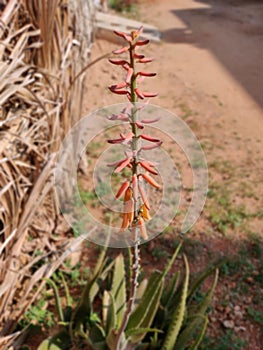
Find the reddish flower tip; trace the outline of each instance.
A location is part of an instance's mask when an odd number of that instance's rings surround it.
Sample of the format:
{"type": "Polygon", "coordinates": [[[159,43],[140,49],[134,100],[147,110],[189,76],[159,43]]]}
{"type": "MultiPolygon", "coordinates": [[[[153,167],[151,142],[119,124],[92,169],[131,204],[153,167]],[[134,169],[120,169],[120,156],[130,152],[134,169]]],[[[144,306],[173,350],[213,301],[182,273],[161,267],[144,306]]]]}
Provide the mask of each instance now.
{"type": "Polygon", "coordinates": [[[154,138],[151,136],[144,134],[139,135],[142,136],[140,137],[148,141],[156,143],[160,142],[160,140],[156,138],[154,138]]]}
{"type": "Polygon", "coordinates": [[[125,82],[121,82],[121,83],[114,85],[112,85],[109,87],[111,91],[114,90],[122,89],[123,88],[127,86],[127,83],[125,82]]]}
{"type": "Polygon", "coordinates": [[[139,164],[146,170],[151,173],[155,175],[158,175],[158,173],[153,167],[150,163],[151,162],[144,161],[140,161],[139,164]]]}
{"type": "Polygon", "coordinates": [[[154,97],[158,96],[158,93],[150,92],[143,92],[142,95],[143,93],[144,97],[154,97]]]}
{"type": "Polygon", "coordinates": [[[121,37],[127,41],[127,42],[131,42],[132,41],[132,37],[131,36],[126,34],[126,33],[114,30],[113,32],[117,35],[121,37]]]}
{"type": "Polygon", "coordinates": [[[134,44],[137,46],[143,46],[148,44],[150,40],[146,39],[147,40],[139,40],[134,44]]]}
{"type": "Polygon", "coordinates": [[[124,65],[128,64],[127,65],[129,64],[126,60],[118,59],[109,59],[109,62],[115,65],[124,65]]]}
{"type": "Polygon", "coordinates": [[[145,98],[143,93],[137,88],[135,88],[134,91],[136,94],[140,99],[144,99],[145,98]]]}
{"type": "Polygon", "coordinates": [[[110,86],[109,89],[110,91],[116,94],[123,95],[128,94],[128,91],[124,90],[120,90],[116,89],[116,85],[112,85],[114,86],[110,86]]]}
{"type": "Polygon", "coordinates": [[[153,73],[141,71],[136,74],[138,75],[148,77],[152,77],[156,76],[156,73],[153,73]]]}
{"type": "Polygon", "coordinates": [[[127,52],[129,49],[129,47],[121,47],[123,48],[112,51],[113,54],[121,54],[127,52]]]}
{"type": "Polygon", "coordinates": [[[119,172],[123,169],[130,164],[130,160],[132,159],[129,158],[127,158],[121,162],[114,171],[114,173],[118,173],[119,172]]]}
{"type": "Polygon", "coordinates": [[[162,186],[158,184],[148,173],[144,173],[143,175],[142,173],[142,176],[149,184],[157,189],[160,189],[161,187],[162,186]]]}
{"type": "Polygon", "coordinates": [[[144,57],[142,58],[141,58],[136,62],[141,63],[149,63],[153,61],[154,59],[155,58],[150,58],[144,57]]]}
{"type": "Polygon", "coordinates": [[[125,181],[121,186],[115,197],[117,198],[115,199],[118,199],[125,193],[129,186],[129,182],[127,181],[125,181]]]}

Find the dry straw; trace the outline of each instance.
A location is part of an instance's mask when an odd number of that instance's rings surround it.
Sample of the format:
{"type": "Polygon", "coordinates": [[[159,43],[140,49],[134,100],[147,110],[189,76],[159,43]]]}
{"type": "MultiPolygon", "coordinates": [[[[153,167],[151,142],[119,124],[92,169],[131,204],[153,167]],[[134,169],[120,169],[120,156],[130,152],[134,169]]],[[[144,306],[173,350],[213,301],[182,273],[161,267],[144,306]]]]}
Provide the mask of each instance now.
{"type": "Polygon", "coordinates": [[[75,79],[79,72],[87,65],[89,48],[91,43],[93,7],[92,1],[82,1],[10,0],[1,14],[0,29],[0,107],[0,255],[0,348],[8,347],[19,336],[19,332],[14,333],[18,321],[31,304],[35,301],[45,281],[72,251],[78,247],[82,239],[70,241],[63,236],[57,241],[52,234],[56,228],[55,224],[59,214],[54,202],[52,177],[57,153],[64,135],[80,119],[84,74],[75,79]],[[42,253],[37,257],[36,250],[42,253]],[[85,12],[85,17],[80,15],[85,12]]]}

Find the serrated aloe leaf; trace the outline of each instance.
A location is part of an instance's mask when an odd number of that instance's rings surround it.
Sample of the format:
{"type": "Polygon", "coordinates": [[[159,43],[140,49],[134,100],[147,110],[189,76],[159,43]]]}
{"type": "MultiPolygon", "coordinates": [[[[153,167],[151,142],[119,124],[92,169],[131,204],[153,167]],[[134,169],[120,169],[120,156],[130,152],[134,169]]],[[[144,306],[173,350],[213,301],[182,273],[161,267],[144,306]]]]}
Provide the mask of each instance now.
{"type": "MultiPolygon", "coordinates": [[[[138,307],[133,314],[137,313],[136,317],[132,321],[136,320],[136,323],[134,327],[131,326],[132,323],[128,323],[128,327],[126,329],[128,333],[132,328],[150,328],[151,325],[158,309],[160,304],[160,299],[162,294],[164,282],[164,277],[162,276],[157,279],[157,283],[151,283],[151,277],[148,284],[149,288],[149,294],[147,288],[145,292],[145,298],[144,295],[138,307]]],[[[147,332],[141,334],[135,335],[135,334],[130,337],[132,343],[137,343],[144,338],[147,332]]]]}
{"type": "Polygon", "coordinates": [[[163,333],[163,331],[159,329],[155,328],[133,328],[126,332],[127,334],[127,336],[135,335],[139,335],[149,333],[163,333]]]}
{"type": "Polygon", "coordinates": [[[65,331],[61,331],[55,335],[46,339],[38,346],[37,350],[67,350],[71,347],[70,346],[71,343],[69,333],[65,331]]]}
{"type": "Polygon", "coordinates": [[[126,287],[125,272],[124,259],[122,254],[120,254],[115,260],[114,272],[113,276],[112,289],[112,294],[114,299],[116,310],[116,323],[117,329],[119,328],[123,320],[123,317],[126,310],[126,287]]]}
{"type": "Polygon", "coordinates": [[[216,272],[214,280],[212,285],[210,289],[199,304],[196,309],[196,311],[194,315],[189,315],[188,319],[189,319],[187,326],[180,335],[176,343],[176,347],[178,347],[178,350],[183,349],[184,349],[188,342],[190,338],[191,340],[198,326],[206,319],[206,315],[205,315],[209,306],[211,302],[214,291],[215,288],[217,283],[218,277],[218,270],[216,270],[216,272]]]}
{"type": "MultiPolygon", "coordinates": [[[[198,336],[195,341],[191,346],[189,349],[190,350],[197,350],[203,339],[207,328],[208,322],[208,317],[206,317],[208,316],[204,317],[203,321],[203,325],[200,331],[198,336]]],[[[183,350],[183,348],[181,349],[183,350]]]]}
{"type": "Polygon", "coordinates": [[[163,276],[165,277],[171,268],[174,262],[177,257],[182,245],[182,242],[180,243],[179,244],[170,260],[168,262],[163,272],[163,276]]]}
{"type": "Polygon", "coordinates": [[[189,282],[189,267],[188,262],[186,257],[184,255],[185,269],[185,275],[180,301],[178,305],[173,314],[172,319],[165,338],[161,349],[164,350],[170,350],[174,349],[175,343],[183,323],[184,318],[185,314],[186,306],[187,295],[189,282]]]}
{"type": "Polygon", "coordinates": [[[161,299],[161,304],[168,308],[169,306],[170,301],[172,300],[176,291],[177,291],[180,272],[177,272],[171,279],[166,286],[161,299]]]}
{"type": "Polygon", "coordinates": [[[191,298],[206,278],[215,272],[225,261],[225,259],[222,259],[216,264],[212,266],[208,266],[193,282],[190,287],[188,293],[188,299],[192,299],[191,298]]]}
{"type": "Polygon", "coordinates": [[[151,275],[145,291],[142,298],[140,303],[137,308],[133,311],[130,317],[129,321],[127,325],[126,330],[128,330],[132,328],[140,327],[149,311],[155,298],[159,288],[162,283],[163,279],[163,275],[160,271],[155,271],[151,275]]]}

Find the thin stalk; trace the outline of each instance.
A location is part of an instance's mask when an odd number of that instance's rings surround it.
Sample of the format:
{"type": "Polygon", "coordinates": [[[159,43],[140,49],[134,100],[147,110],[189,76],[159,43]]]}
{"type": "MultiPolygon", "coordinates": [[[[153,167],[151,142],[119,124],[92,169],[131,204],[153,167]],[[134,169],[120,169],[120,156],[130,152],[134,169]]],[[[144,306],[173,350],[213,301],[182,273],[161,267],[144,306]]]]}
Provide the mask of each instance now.
{"type": "MultiPolygon", "coordinates": [[[[138,278],[140,270],[140,262],[139,239],[138,228],[139,227],[135,226],[134,239],[135,241],[132,254],[131,266],[130,267],[132,271],[131,278],[130,289],[130,293],[126,311],[124,315],[123,321],[117,333],[116,350],[122,350],[121,345],[121,341],[122,335],[127,325],[131,314],[134,308],[138,284],[138,278]]],[[[130,46],[129,52],[130,58],[130,66],[133,70],[133,74],[131,78],[131,84],[130,88],[131,102],[133,103],[132,114],[132,118],[131,125],[133,134],[134,134],[132,142],[132,149],[134,152],[134,158],[132,164],[132,175],[138,175],[138,154],[137,156],[138,148],[139,132],[136,124],[137,118],[137,108],[135,104],[137,101],[137,96],[135,92],[136,86],[136,75],[135,68],[134,51],[134,47],[131,43],[130,46]]],[[[138,202],[138,190],[133,194],[134,204],[134,218],[133,223],[136,224],[138,216],[139,209],[138,202]]]]}

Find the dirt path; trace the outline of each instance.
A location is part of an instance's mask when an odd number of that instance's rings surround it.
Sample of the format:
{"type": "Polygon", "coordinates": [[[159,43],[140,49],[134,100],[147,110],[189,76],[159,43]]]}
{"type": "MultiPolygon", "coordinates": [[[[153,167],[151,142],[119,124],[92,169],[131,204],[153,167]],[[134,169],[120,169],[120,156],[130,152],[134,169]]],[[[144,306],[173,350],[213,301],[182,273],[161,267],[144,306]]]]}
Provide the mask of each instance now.
{"type": "Polygon", "coordinates": [[[263,130],[263,97],[262,93],[263,87],[263,26],[262,22],[263,6],[259,2],[225,1],[173,1],[155,1],[153,6],[143,13],[142,17],[156,24],[161,31],[164,43],[161,50],[164,54],[160,57],[164,63],[162,71],[168,78],[172,72],[191,89],[207,100],[216,98],[223,107],[218,117],[224,122],[227,129],[233,129],[231,123],[237,121],[234,131],[239,132],[242,139],[251,138],[254,143],[251,147],[257,147],[257,140],[262,140],[263,130]]]}

